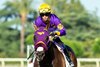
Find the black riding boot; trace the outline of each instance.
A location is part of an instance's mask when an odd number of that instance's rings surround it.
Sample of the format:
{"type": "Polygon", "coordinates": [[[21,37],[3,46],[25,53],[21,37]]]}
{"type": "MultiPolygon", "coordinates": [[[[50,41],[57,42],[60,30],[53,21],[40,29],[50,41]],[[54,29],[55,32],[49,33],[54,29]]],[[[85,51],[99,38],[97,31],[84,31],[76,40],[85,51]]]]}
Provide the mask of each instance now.
{"type": "Polygon", "coordinates": [[[69,53],[66,47],[64,50],[63,50],[67,60],[68,60],[69,63],[71,67],[74,67],[74,65],[69,55],[69,53]]]}
{"type": "Polygon", "coordinates": [[[65,53],[66,58],[68,61],[71,67],[74,67],[74,65],[69,55],[69,53],[67,49],[63,43],[58,36],[57,38],[53,39],[53,40],[63,47],[64,55],[65,53]]]}

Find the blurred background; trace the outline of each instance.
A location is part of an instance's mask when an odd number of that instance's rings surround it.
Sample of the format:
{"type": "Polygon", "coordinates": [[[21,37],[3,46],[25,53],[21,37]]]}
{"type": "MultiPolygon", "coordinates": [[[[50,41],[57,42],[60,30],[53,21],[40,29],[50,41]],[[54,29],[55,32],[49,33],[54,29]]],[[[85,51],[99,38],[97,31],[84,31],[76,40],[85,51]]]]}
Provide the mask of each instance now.
{"type": "Polygon", "coordinates": [[[0,58],[24,58],[26,57],[26,53],[27,49],[26,50],[27,45],[33,45],[33,35],[34,29],[33,31],[33,26],[32,24],[39,14],[37,9],[41,3],[45,2],[49,4],[52,8],[54,13],[61,19],[62,23],[66,29],[67,33],[67,35],[63,37],[61,37],[62,41],[67,45],[68,45],[73,49],[75,53],[77,58],[100,58],[100,6],[99,8],[100,1],[98,0],[0,0],[0,58]]]}

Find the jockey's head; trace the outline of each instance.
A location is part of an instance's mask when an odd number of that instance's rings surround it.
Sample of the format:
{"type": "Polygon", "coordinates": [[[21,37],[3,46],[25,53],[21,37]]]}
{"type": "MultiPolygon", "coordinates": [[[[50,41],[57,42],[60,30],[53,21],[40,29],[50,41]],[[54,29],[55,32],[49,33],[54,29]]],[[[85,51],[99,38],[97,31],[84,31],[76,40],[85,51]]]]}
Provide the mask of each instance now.
{"type": "Polygon", "coordinates": [[[44,3],[45,4],[41,4],[39,8],[39,13],[45,23],[49,20],[49,17],[51,13],[51,8],[48,4],[44,3]]]}

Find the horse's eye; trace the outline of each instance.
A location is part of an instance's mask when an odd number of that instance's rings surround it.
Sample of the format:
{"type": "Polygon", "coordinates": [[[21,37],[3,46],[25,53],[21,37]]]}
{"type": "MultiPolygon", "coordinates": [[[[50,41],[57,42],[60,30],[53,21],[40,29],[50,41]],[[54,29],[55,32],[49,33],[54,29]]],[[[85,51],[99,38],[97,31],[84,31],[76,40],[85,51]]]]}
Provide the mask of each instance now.
{"type": "Polygon", "coordinates": [[[47,35],[45,39],[47,42],[49,39],[49,37],[47,35]]]}
{"type": "Polygon", "coordinates": [[[37,39],[36,35],[34,35],[34,41],[38,40],[37,39]]]}

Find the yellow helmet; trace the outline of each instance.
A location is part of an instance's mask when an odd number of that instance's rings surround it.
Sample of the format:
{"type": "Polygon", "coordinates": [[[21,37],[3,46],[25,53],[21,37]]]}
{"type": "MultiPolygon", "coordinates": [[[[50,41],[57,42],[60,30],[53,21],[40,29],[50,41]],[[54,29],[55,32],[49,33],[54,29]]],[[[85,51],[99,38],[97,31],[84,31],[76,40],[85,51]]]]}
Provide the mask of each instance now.
{"type": "Polygon", "coordinates": [[[51,8],[48,4],[44,3],[45,4],[41,4],[39,8],[39,13],[47,13],[47,12],[51,13],[51,8]]]}

